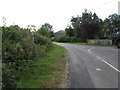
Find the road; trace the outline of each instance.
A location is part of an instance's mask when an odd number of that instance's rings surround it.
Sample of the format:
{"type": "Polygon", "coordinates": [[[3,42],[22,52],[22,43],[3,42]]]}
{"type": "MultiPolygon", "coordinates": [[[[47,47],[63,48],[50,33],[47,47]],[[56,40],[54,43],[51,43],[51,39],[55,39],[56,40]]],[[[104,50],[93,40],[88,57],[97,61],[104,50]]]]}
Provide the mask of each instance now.
{"type": "Polygon", "coordinates": [[[62,46],[67,50],[68,54],[68,60],[69,68],[68,73],[69,71],[68,78],[68,88],[118,88],[118,74],[120,71],[118,68],[118,49],[114,48],[114,47],[96,46],[79,45],[75,44],[56,43],[55,43],[56,44],[62,46]]]}

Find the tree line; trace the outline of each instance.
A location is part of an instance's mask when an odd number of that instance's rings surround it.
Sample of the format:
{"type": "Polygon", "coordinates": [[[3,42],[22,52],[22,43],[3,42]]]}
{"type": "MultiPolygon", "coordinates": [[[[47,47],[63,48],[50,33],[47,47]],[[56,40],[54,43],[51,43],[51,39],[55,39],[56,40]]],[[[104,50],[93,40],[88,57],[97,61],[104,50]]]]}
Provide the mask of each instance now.
{"type": "Polygon", "coordinates": [[[87,11],[87,8],[83,13],[82,11],[82,15],[78,15],[77,17],[72,17],[70,23],[71,23],[70,25],[66,27],[65,31],[64,36],[58,37],[57,36],[56,41],[65,42],[86,42],[88,38],[89,39],[112,39],[112,33],[114,28],[120,27],[120,15],[116,14],[113,14],[109,16],[109,17],[104,20],[102,20],[102,19],[98,17],[96,13],[93,13],[89,11],[87,11]]]}

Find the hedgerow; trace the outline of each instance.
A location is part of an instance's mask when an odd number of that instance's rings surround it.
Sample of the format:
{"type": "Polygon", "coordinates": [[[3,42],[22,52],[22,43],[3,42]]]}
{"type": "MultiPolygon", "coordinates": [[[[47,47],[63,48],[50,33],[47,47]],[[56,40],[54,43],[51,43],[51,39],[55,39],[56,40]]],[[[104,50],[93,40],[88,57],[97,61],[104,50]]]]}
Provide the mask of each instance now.
{"type": "Polygon", "coordinates": [[[2,67],[2,87],[5,88],[17,88],[17,87],[20,82],[22,78],[23,73],[27,73],[27,71],[30,67],[34,66],[34,62],[39,59],[44,57],[48,55],[47,54],[48,50],[50,50],[52,45],[51,40],[46,37],[41,35],[36,32],[34,32],[34,36],[31,35],[31,31],[29,29],[25,29],[18,27],[20,26],[15,25],[15,26],[6,27],[2,27],[2,58],[3,62],[2,67]]]}

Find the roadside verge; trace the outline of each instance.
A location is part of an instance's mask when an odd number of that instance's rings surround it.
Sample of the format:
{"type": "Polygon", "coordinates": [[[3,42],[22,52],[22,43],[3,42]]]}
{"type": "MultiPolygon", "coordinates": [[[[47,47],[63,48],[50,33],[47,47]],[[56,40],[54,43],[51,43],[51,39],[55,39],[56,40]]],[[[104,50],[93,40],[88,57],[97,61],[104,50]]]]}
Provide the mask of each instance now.
{"type": "Polygon", "coordinates": [[[62,47],[54,44],[53,47],[53,49],[48,53],[47,57],[43,58],[44,59],[36,60],[36,61],[33,68],[32,66],[24,76],[19,85],[18,88],[66,88],[67,86],[67,75],[68,71],[67,66],[68,68],[67,64],[68,66],[67,61],[68,63],[67,59],[67,55],[65,49],[62,47]]]}

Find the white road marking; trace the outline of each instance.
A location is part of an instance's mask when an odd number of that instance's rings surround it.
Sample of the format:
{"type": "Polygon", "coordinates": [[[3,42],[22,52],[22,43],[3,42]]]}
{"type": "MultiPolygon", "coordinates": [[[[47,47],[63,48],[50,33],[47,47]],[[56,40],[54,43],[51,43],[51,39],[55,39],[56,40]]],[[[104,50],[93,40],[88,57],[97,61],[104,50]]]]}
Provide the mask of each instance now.
{"type": "Polygon", "coordinates": [[[103,62],[112,68],[118,72],[120,72],[120,70],[119,70],[113,66],[109,63],[102,59],[103,62]]]}
{"type": "Polygon", "coordinates": [[[101,69],[97,68],[96,67],[96,71],[103,71],[101,69]]]}
{"type": "Polygon", "coordinates": [[[93,48],[88,49],[88,52],[92,53],[91,50],[95,47],[91,47],[93,48]]]}
{"type": "Polygon", "coordinates": [[[95,58],[99,58],[98,59],[103,61],[101,62],[103,62],[118,72],[120,72],[120,70],[119,70],[109,63],[98,56],[95,58]]]}
{"type": "MultiPolygon", "coordinates": [[[[119,70],[109,63],[98,56],[95,57],[99,59],[99,60],[103,60],[101,61],[103,62],[115,70],[115,71],[120,72],[120,70],[119,70]]],[[[95,55],[95,54],[90,51],[95,48],[93,47],[89,49],[88,48],[88,52],[89,52],[95,55]]]]}

